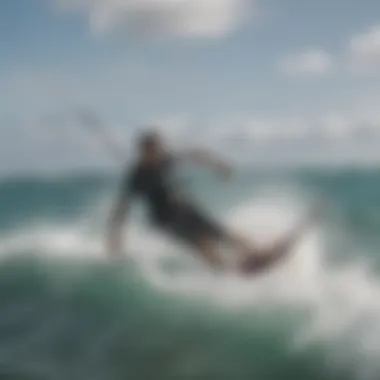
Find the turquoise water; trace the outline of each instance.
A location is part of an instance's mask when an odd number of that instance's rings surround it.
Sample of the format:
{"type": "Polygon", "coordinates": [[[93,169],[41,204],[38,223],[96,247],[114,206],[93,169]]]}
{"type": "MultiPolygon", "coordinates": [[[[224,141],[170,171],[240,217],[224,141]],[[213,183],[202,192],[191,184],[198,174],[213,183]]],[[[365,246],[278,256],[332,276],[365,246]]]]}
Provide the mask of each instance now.
{"type": "Polygon", "coordinates": [[[306,208],[309,201],[321,196],[326,199],[325,211],[319,223],[300,243],[290,261],[264,276],[248,279],[212,274],[186,249],[159,236],[143,223],[142,209],[139,205],[126,231],[128,258],[124,264],[109,264],[104,260],[103,243],[105,221],[116,188],[117,178],[89,175],[43,179],[32,178],[3,180],[0,185],[0,308],[0,379],[258,379],[263,380],[288,379],[378,379],[380,371],[378,360],[380,353],[380,172],[373,170],[321,170],[273,172],[243,171],[231,182],[224,183],[201,174],[188,178],[189,191],[224,223],[262,242],[287,230],[306,208]]]}

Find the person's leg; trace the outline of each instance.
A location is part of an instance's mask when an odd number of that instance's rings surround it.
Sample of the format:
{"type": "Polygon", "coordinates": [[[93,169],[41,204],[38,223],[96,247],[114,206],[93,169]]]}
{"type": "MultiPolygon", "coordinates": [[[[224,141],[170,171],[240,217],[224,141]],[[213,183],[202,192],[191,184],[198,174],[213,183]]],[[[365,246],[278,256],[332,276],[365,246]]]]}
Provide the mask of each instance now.
{"type": "Polygon", "coordinates": [[[253,242],[250,241],[246,238],[234,232],[228,230],[218,222],[209,217],[204,213],[196,209],[192,209],[189,214],[188,223],[186,227],[186,234],[192,235],[192,239],[197,241],[197,245],[203,252],[211,250],[210,245],[214,250],[218,243],[223,243],[224,245],[232,247],[236,254],[240,255],[242,260],[252,256],[258,252],[258,249],[253,242]]]}
{"type": "Polygon", "coordinates": [[[227,241],[229,245],[230,245],[240,254],[244,257],[251,256],[259,252],[259,248],[251,241],[247,238],[235,232],[229,231],[224,231],[225,240],[227,241]]]}
{"type": "Polygon", "coordinates": [[[168,223],[160,226],[160,231],[166,234],[173,239],[195,251],[209,265],[215,269],[223,269],[224,265],[219,251],[218,240],[205,226],[193,213],[187,212],[177,215],[168,223]]]}
{"type": "Polygon", "coordinates": [[[245,238],[236,234],[233,234],[228,231],[223,230],[222,228],[214,223],[212,225],[205,223],[198,223],[198,234],[194,236],[189,236],[188,239],[189,243],[193,245],[202,256],[216,269],[227,269],[240,271],[242,265],[245,261],[254,256],[260,256],[261,251],[245,238]],[[232,267],[224,265],[221,253],[221,247],[231,247],[238,256],[236,264],[232,267]]]}
{"type": "Polygon", "coordinates": [[[262,271],[275,264],[282,259],[288,254],[290,249],[294,246],[313,224],[321,211],[321,203],[316,203],[305,217],[289,232],[282,237],[278,239],[272,244],[262,249],[258,250],[256,254],[243,260],[241,264],[241,270],[249,273],[262,271]]]}
{"type": "Polygon", "coordinates": [[[218,242],[211,236],[207,236],[206,234],[200,237],[199,237],[197,241],[193,242],[193,245],[197,251],[207,263],[215,269],[220,270],[226,269],[224,264],[219,250],[217,244],[218,242]]]}
{"type": "Polygon", "coordinates": [[[226,265],[224,265],[221,253],[221,247],[231,247],[236,254],[239,255],[236,269],[240,269],[241,263],[254,255],[259,251],[257,249],[253,244],[243,237],[226,230],[222,226],[215,222],[210,220],[203,216],[199,215],[192,225],[187,231],[194,234],[189,236],[188,235],[188,240],[195,246],[197,250],[214,268],[221,269],[227,269],[226,265]]]}

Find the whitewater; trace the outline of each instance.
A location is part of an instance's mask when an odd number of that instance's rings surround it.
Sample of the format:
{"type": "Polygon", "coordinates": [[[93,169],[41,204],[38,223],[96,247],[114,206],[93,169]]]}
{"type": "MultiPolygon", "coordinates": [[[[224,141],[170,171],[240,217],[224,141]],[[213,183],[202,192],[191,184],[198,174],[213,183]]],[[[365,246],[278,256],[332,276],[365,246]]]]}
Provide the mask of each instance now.
{"type": "Polygon", "coordinates": [[[186,248],[159,235],[144,223],[143,211],[138,204],[133,220],[124,230],[128,249],[124,262],[112,263],[105,260],[104,247],[105,224],[116,189],[118,178],[102,175],[69,175],[54,179],[26,178],[3,180],[0,185],[0,306],[0,373],[3,379],[254,379],[267,380],[288,378],[316,379],[378,379],[380,372],[380,223],[380,174],[374,169],[366,171],[313,169],[272,172],[249,170],[241,171],[232,183],[223,183],[201,174],[190,182],[190,191],[227,226],[243,233],[262,245],[288,231],[304,213],[311,202],[322,195],[327,201],[327,207],[319,223],[306,234],[287,261],[261,276],[246,278],[231,274],[214,274],[186,248]]]}

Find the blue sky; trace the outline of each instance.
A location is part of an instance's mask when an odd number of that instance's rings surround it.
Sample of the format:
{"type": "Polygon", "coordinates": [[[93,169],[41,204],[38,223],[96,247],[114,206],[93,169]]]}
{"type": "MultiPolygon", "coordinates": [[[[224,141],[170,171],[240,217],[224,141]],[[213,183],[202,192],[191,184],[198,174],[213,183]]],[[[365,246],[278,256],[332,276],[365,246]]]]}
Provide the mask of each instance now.
{"type": "Polygon", "coordinates": [[[136,125],[147,122],[158,122],[169,135],[181,140],[206,143],[250,160],[289,159],[298,161],[310,158],[316,159],[377,161],[380,155],[376,144],[380,142],[380,110],[377,104],[380,97],[380,2],[373,0],[304,0],[139,0],[6,0],[0,2],[0,171],[7,171],[104,165],[108,160],[101,147],[83,134],[75,115],[76,105],[87,104],[106,121],[108,129],[127,142],[136,125]]]}

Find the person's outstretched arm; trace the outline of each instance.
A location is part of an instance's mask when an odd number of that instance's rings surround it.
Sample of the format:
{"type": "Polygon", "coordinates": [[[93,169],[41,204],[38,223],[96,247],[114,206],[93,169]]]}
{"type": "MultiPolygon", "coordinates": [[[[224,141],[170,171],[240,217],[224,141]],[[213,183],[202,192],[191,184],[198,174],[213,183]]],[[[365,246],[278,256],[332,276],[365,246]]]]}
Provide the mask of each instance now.
{"type": "Polygon", "coordinates": [[[206,165],[211,168],[224,177],[230,177],[233,170],[231,165],[224,160],[209,151],[202,149],[193,149],[183,153],[181,156],[185,159],[201,165],[206,165]]]}
{"type": "Polygon", "coordinates": [[[123,180],[119,195],[112,209],[108,222],[107,230],[106,249],[108,256],[113,259],[120,259],[125,248],[123,242],[122,229],[124,222],[128,215],[131,202],[134,196],[137,192],[136,180],[135,173],[133,172],[127,174],[123,180]]]}
{"type": "Polygon", "coordinates": [[[127,216],[129,207],[129,198],[122,194],[117,201],[114,206],[111,212],[108,222],[106,248],[106,252],[110,259],[120,259],[123,253],[125,247],[123,246],[122,227],[124,222],[127,216]]]}

